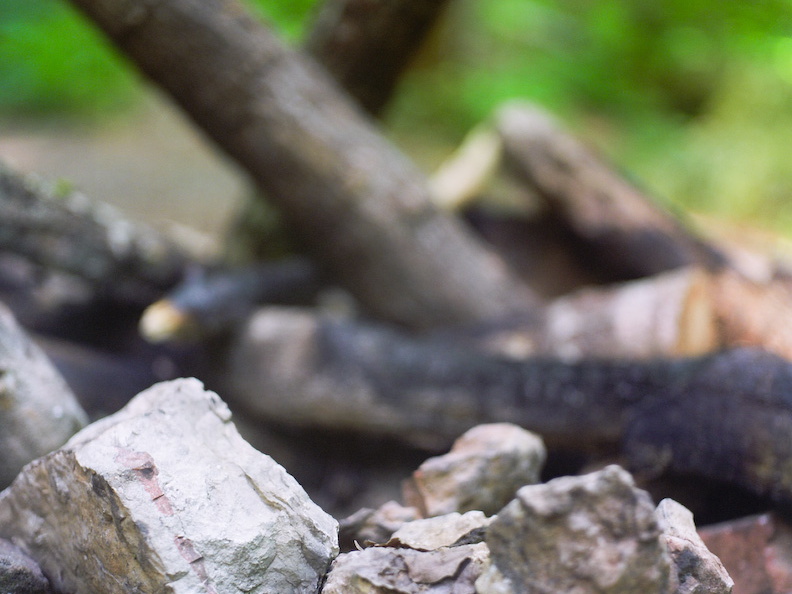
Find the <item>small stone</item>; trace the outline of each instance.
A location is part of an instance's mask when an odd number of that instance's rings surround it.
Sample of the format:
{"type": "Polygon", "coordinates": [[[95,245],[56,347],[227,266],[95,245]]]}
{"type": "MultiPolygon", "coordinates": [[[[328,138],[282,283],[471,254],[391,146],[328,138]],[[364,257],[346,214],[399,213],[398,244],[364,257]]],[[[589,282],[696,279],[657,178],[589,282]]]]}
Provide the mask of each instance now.
{"type": "Polygon", "coordinates": [[[364,508],[339,522],[339,540],[342,551],[349,551],[355,548],[355,542],[359,545],[382,544],[389,540],[394,533],[405,524],[419,518],[418,510],[412,507],[406,507],[394,501],[388,501],[377,509],[364,508]]]}
{"type": "Polygon", "coordinates": [[[31,341],[18,324],[6,306],[0,304],[0,490],[9,484],[25,464],[56,449],[64,443],[87,422],[87,416],[69,387],[40,348],[31,341]]]}
{"type": "Polygon", "coordinates": [[[342,554],[334,562],[321,594],[416,594],[428,592],[435,594],[476,594],[475,583],[487,563],[488,551],[484,543],[446,547],[430,551],[419,551],[407,548],[374,547],[342,554]]]}
{"type": "Polygon", "coordinates": [[[637,592],[664,592],[667,588],[670,568],[668,554],[662,542],[653,504],[648,494],[636,488],[630,474],[618,466],[609,466],[601,471],[578,477],[563,477],[541,485],[526,486],[519,490],[516,498],[497,514],[488,528],[486,540],[491,552],[491,560],[505,580],[497,581],[490,573],[482,579],[480,591],[485,592],[574,592],[578,594],[633,594],[637,592]]]}
{"type": "Polygon", "coordinates": [[[389,546],[401,546],[421,550],[430,550],[454,545],[463,539],[468,543],[479,541],[483,541],[484,533],[490,521],[481,511],[471,511],[464,514],[453,513],[431,518],[416,520],[405,524],[394,533],[388,543],[389,546]]]}
{"type": "Polygon", "coordinates": [[[55,588],[66,592],[99,592],[107,594],[137,592],[210,593],[314,593],[337,552],[337,522],[311,502],[301,487],[283,468],[245,442],[233,426],[229,409],[216,394],[206,391],[198,380],[178,380],[159,384],[136,396],[124,409],[85,428],[60,449],[28,465],[8,489],[0,494],[0,536],[10,537],[36,560],[55,588]]]}
{"type": "Polygon", "coordinates": [[[541,437],[510,423],[496,423],[477,426],[469,430],[456,441],[448,454],[428,459],[419,468],[405,486],[404,497],[406,503],[421,510],[426,517],[477,510],[491,516],[512,499],[519,488],[537,482],[546,457],[546,451],[541,437]]]}
{"type": "Polygon", "coordinates": [[[734,583],[718,557],[709,551],[696,531],[692,512],[674,500],[664,498],[657,507],[656,512],[663,533],[661,537],[668,549],[672,564],[672,571],[676,574],[677,588],[673,591],[679,594],[727,594],[732,591],[734,583]]]}
{"type": "Polygon", "coordinates": [[[0,591],[4,594],[48,594],[52,592],[48,581],[42,572],[38,564],[20,549],[7,540],[0,538],[0,591]]]}

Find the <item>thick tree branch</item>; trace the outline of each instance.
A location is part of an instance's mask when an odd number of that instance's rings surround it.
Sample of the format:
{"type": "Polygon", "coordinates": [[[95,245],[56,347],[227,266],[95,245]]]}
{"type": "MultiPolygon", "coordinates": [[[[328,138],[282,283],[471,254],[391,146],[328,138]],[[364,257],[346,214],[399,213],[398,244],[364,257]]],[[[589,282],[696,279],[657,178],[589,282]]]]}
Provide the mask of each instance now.
{"type": "Polygon", "coordinates": [[[708,268],[716,268],[726,264],[726,259],[717,249],[697,238],[682,226],[677,220],[654,203],[634,186],[627,182],[580,142],[564,131],[543,111],[528,105],[515,104],[505,106],[496,114],[495,125],[503,143],[503,154],[507,165],[566,221],[572,231],[594,250],[597,258],[616,278],[626,279],[647,276],[678,267],[695,264],[708,268]]]}
{"type": "Polygon", "coordinates": [[[430,203],[425,181],[414,166],[381,136],[320,69],[283,46],[270,30],[256,22],[233,0],[165,0],[143,3],[133,0],[72,0],[150,77],[167,91],[220,146],[242,164],[292,225],[309,248],[370,311],[387,319],[417,328],[492,317],[506,311],[523,308],[531,301],[527,289],[518,283],[499,260],[471,236],[459,222],[438,212],[430,203]]]}
{"type": "Polygon", "coordinates": [[[378,116],[390,98],[400,75],[420,46],[423,39],[441,14],[449,0],[395,0],[380,2],[369,0],[328,0],[323,3],[314,27],[306,41],[306,48],[368,112],[378,116]]]}
{"type": "Polygon", "coordinates": [[[666,469],[735,482],[758,494],[772,496],[789,505],[792,498],[792,363],[759,350],[740,349],[698,358],[636,362],[595,359],[573,363],[541,358],[520,361],[494,356],[445,342],[418,341],[382,328],[326,320],[304,313],[272,309],[257,314],[233,347],[227,394],[237,400],[237,404],[270,419],[299,425],[372,432],[435,445],[449,441],[477,423],[510,421],[540,433],[551,444],[586,450],[598,445],[619,445],[636,468],[658,473],[666,469]]]}

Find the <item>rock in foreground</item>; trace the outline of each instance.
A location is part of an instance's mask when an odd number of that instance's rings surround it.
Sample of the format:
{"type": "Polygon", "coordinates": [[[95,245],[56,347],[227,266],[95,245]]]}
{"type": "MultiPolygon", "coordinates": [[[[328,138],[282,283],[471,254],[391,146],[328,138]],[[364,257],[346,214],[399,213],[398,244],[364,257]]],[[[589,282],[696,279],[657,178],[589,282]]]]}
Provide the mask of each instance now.
{"type": "Polygon", "coordinates": [[[35,345],[19,326],[12,314],[6,307],[0,304],[0,489],[8,485],[25,464],[56,449],[64,443],[87,422],[87,417],[69,387],[40,348],[35,345]]]}
{"type": "Polygon", "coordinates": [[[648,494],[636,488],[629,473],[617,466],[610,466],[598,472],[578,477],[563,477],[544,484],[527,486],[519,490],[516,498],[501,511],[489,526],[486,539],[492,555],[493,566],[476,584],[480,593],[558,592],[626,594],[667,591],[670,569],[668,552],[660,539],[661,532],[655,513],[655,508],[648,494]]]}
{"type": "Polygon", "coordinates": [[[677,502],[670,499],[663,499],[657,507],[656,513],[663,529],[662,539],[669,551],[676,576],[678,592],[685,594],[729,594],[735,584],[718,557],[709,551],[696,530],[692,512],[677,502]]]}
{"type": "Polygon", "coordinates": [[[337,550],[337,523],[310,501],[298,483],[270,458],[260,453],[243,440],[230,420],[230,411],[216,394],[205,391],[198,380],[178,380],[157,385],[135,397],[125,409],[84,429],[59,450],[28,465],[10,487],[0,495],[0,536],[11,537],[37,561],[56,588],[70,592],[125,593],[129,592],[222,593],[315,592],[337,550]]]}
{"type": "Polygon", "coordinates": [[[540,473],[546,457],[546,449],[540,437],[518,426],[508,423],[494,423],[476,426],[457,439],[449,453],[426,460],[405,485],[405,498],[408,504],[417,508],[427,517],[478,510],[490,515],[495,513],[513,498],[519,488],[539,481],[540,473]]]}

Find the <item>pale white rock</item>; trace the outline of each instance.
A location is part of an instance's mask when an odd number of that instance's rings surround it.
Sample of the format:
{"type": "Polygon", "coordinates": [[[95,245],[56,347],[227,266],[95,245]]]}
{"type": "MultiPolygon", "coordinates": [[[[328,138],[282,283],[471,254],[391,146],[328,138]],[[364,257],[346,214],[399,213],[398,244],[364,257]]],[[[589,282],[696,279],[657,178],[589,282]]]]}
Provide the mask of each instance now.
{"type": "Polygon", "coordinates": [[[661,538],[668,548],[672,563],[672,571],[675,582],[669,591],[675,594],[729,594],[735,584],[718,557],[710,552],[697,532],[692,512],[679,503],[671,499],[663,499],[657,507],[656,512],[663,533],[661,538]]]}
{"type": "Polygon", "coordinates": [[[481,511],[471,511],[464,514],[454,513],[436,517],[416,520],[406,523],[393,533],[389,544],[396,542],[401,546],[422,550],[430,550],[450,546],[464,539],[470,542],[483,541],[484,532],[490,521],[481,511]]]}
{"type": "Polygon", "coordinates": [[[497,572],[488,571],[481,579],[480,591],[488,594],[534,592],[540,593],[571,592],[578,594],[625,594],[666,592],[670,568],[668,554],[662,541],[653,503],[647,493],[635,487],[631,475],[617,466],[609,466],[601,471],[584,476],[559,478],[545,484],[526,486],[519,490],[516,498],[497,514],[487,530],[486,542],[491,550],[491,561],[505,580],[498,580],[497,572]]]}
{"type": "Polygon", "coordinates": [[[477,510],[491,516],[513,498],[519,487],[537,482],[546,457],[546,450],[540,437],[516,425],[505,423],[482,424],[469,430],[458,439],[447,454],[427,459],[415,472],[404,488],[405,502],[420,509],[426,517],[477,510]]]}
{"type": "Polygon", "coordinates": [[[206,391],[198,380],[188,379],[159,384],[138,395],[123,410],[85,428],[59,450],[28,465],[9,488],[0,495],[0,536],[10,537],[39,563],[55,587],[66,592],[89,593],[167,592],[193,594],[315,592],[337,550],[337,523],[313,503],[293,478],[278,464],[246,443],[234,427],[229,409],[216,394],[206,391]]]}
{"type": "Polygon", "coordinates": [[[488,552],[486,544],[478,543],[453,547],[445,547],[429,551],[419,551],[407,548],[375,547],[341,554],[334,562],[321,594],[476,594],[475,582],[487,564],[488,552]]]}

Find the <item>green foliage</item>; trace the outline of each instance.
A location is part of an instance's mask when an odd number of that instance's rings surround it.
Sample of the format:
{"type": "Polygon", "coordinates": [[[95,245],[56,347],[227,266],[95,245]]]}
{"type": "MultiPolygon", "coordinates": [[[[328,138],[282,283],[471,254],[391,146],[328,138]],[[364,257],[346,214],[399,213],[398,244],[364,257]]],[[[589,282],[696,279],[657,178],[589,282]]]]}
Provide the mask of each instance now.
{"type": "Polygon", "coordinates": [[[759,3],[704,0],[457,0],[431,54],[419,61],[417,70],[406,80],[390,117],[398,138],[417,128],[453,144],[504,101],[520,97],[545,105],[661,197],[683,207],[705,210],[736,219],[751,219],[792,233],[792,173],[785,146],[792,129],[792,4],[791,0],[768,0],[759,3]]]}
{"type": "Polygon", "coordinates": [[[54,0],[4,0],[0,5],[0,110],[6,113],[23,114],[87,114],[119,109],[129,104],[135,94],[138,83],[135,77],[116,54],[111,51],[100,36],[78,15],[62,2],[54,0]]]}
{"type": "MultiPolygon", "coordinates": [[[[132,68],[109,45],[100,34],[63,0],[0,0],[0,113],[29,115],[86,116],[115,112],[131,106],[139,96],[140,80],[132,68]]],[[[253,7],[259,9],[263,17],[274,21],[290,39],[298,39],[308,14],[315,0],[295,0],[281,3],[264,0],[248,0],[253,7]]]]}
{"type": "Polygon", "coordinates": [[[316,0],[292,0],[278,2],[270,0],[246,0],[248,4],[260,13],[266,20],[277,25],[282,35],[291,42],[296,42],[301,39],[305,31],[305,27],[309,25],[311,13],[317,3],[316,0]]]}
{"type": "MultiPolygon", "coordinates": [[[[504,101],[515,98],[531,99],[549,108],[653,190],[677,204],[737,218],[754,218],[792,233],[792,168],[788,164],[787,138],[792,130],[792,0],[752,2],[697,0],[452,0],[447,18],[400,87],[387,123],[395,137],[444,151],[504,101]]],[[[63,0],[0,0],[0,114],[90,115],[118,111],[135,102],[140,84],[137,76],[63,0]]],[[[290,42],[299,43],[318,0],[246,0],[263,18],[275,24],[290,42]]]]}

